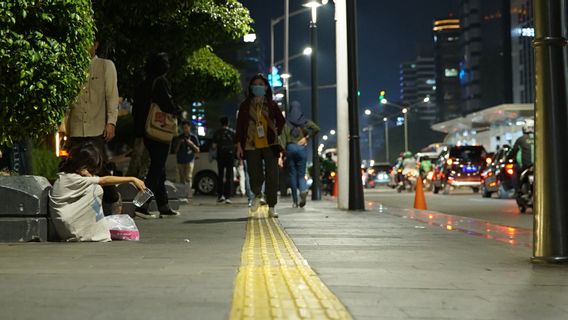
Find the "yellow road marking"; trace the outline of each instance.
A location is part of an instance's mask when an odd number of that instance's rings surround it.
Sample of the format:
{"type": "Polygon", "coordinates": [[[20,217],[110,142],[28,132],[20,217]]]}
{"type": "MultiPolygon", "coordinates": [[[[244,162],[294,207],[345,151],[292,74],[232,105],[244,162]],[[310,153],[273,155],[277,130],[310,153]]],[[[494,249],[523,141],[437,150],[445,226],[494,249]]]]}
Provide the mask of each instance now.
{"type": "Polygon", "coordinates": [[[242,250],[241,263],[236,280],[230,319],[351,319],[350,314],[336,296],[330,291],[309,266],[289,237],[276,220],[268,217],[268,206],[261,206],[257,212],[249,212],[249,219],[247,226],[246,239],[242,250]]]}

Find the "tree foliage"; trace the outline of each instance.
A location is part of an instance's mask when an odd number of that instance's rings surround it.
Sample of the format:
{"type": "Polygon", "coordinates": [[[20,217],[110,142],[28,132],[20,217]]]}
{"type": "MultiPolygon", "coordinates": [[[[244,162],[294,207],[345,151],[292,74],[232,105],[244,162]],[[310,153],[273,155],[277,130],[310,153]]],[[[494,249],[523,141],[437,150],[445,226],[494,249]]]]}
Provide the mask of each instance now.
{"type": "Polygon", "coordinates": [[[87,75],[89,60],[88,49],[92,46],[93,34],[93,25],[91,4],[89,0],[0,0],[0,147],[27,138],[36,138],[52,131],[62,118],[66,108],[72,103],[87,75]]]}
{"type": "Polygon", "coordinates": [[[188,57],[187,64],[183,67],[182,74],[182,79],[178,83],[176,91],[179,93],[182,99],[187,100],[205,101],[217,98],[219,93],[230,94],[236,94],[241,90],[240,75],[238,71],[232,66],[224,61],[213,53],[211,48],[207,47],[198,50],[188,57]]]}
{"type": "MultiPolygon", "coordinates": [[[[118,72],[121,95],[132,96],[133,89],[140,79],[140,72],[143,68],[145,59],[152,53],[163,51],[170,55],[172,78],[176,87],[185,84],[197,85],[209,92],[214,92],[217,96],[235,93],[236,86],[238,79],[234,77],[235,69],[215,58],[215,54],[209,49],[207,53],[203,48],[207,47],[211,48],[218,44],[238,38],[249,32],[251,20],[248,10],[235,0],[93,0],[95,15],[103,46],[104,54],[115,62],[118,72]],[[192,58],[209,65],[198,67],[192,58]],[[217,90],[205,88],[208,84],[217,90]],[[218,67],[225,73],[219,72],[218,67]],[[226,91],[219,91],[220,87],[226,91]]],[[[181,95],[186,103],[201,97],[193,94],[197,90],[191,90],[181,95]]]]}

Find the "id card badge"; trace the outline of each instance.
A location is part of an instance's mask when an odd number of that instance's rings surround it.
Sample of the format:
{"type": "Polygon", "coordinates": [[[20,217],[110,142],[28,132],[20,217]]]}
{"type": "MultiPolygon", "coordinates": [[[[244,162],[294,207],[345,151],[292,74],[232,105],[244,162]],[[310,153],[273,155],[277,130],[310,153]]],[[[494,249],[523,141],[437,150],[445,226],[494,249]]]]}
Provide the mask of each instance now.
{"type": "Polygon", "coordinates": [[[264,131],[264,129],[262,125],[258,125],[260,126],[257,126],[257,132],[258,138],[263,138],[265,134],[264,131]]]}

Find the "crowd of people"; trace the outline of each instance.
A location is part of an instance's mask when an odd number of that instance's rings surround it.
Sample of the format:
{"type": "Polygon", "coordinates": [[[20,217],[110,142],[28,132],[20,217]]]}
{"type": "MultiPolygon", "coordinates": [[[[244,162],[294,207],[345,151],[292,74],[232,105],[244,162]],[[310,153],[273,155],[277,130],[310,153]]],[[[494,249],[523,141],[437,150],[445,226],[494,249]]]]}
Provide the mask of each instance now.
{"type": "MultiPolygon", "coordinates": [[[[99,58],[96,54],[99,41],[95,41],[91,53],[92,57],[88,79],[66,116],[60,129],[69,139],[69,157],[61,162],[59,176],[50,194],[50,205],[52,220],[59,237],[65,241],[110,241],[110,234],[102,219],[107,215],[122,214],[122,200],[117,188],[117,184],[132,183],[141,193],[151,189],[157,208],[157,213],[149,211],[149,201],[134,210],[138,218],[151,219],[176,216],[180,213],[170,208],[165,184],[167,156],[172,149],[176,154],[179,183],[186,184],[188,201],[192,198],[192,180],[195,156],[200,152],[199,138],[191,131],[191,123],[181,118],[182,110],[175,102],[167,76],[170,66],[167,53],[159,53],[147,58],[144,80],[137,86],[134,98],[133,112],[135,139],[130,163],[126,177],[112,176],[105,144],[114,138],[118,111],[118,93],[116,69],[112,61],[99,58]],[[157,134],[149,128],[159,113],[165,122],[171,116],[181,124],[181,134],[175,129],[166,128],[157,134]]],[[[230,127],[229,117],[220,117],[220,128],[214,132],[212,149],[217,163],[218,175],[217,189],[218,202],[230,204],[233,193],[233,169],[238,168],[241,194],[248,196],[250,210],[255,211],[262,205],[267,204],[269,217],[279,217],[276,209],[279,186],[279,167],[286,165],[290,180],[294,207],[305,207],[308,192],[305,177],[309,139],[319,131],[319,127],[304,116],[299,105],[295,102],[285,118],[277,103],[273,99],[273,93],[267,80],[261,73],[252,77],[246,91],[246,96],[238,108],[235,130],[230,127]]]]}

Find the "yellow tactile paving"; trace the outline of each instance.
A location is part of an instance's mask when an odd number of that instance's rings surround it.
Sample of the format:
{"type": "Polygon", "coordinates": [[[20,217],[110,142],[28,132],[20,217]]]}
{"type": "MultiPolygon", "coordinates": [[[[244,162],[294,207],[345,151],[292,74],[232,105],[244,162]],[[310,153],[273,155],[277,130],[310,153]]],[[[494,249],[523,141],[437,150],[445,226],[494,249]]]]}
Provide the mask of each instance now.
{"type": "Polygon", "coordinates": [[[236,280],[230,319],[351,319],[350,314],[339,300],[325,285],[308,265],[286,233],[275,219],[268,218],[268,206],[263,206],[256,212],[249,212],[249,220],[247,226],[246,238],[242,251],[241,265],[236,280]]]}

